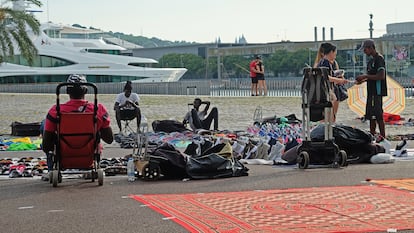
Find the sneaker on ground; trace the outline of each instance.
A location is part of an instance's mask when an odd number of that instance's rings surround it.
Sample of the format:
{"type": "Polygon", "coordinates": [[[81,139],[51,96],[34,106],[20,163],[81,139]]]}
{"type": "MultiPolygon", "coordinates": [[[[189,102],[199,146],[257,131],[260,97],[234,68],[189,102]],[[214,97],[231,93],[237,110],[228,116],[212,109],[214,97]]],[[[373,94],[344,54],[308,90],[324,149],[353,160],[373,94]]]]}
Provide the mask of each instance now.
{"type": "Polygon", "coordinates": [[[399,142],[396,146],[395,150],[397,151],[398,150],[402,151],[402,150],[406,149],[407,145],[407,141],[405,138],[403,141],[399,142]]]}
{"type": "Polygon", "coordinates": [[[402,150],[395,150],[394,155],[396,157],[407,157],[408,155],[408,153],[406,149],[402,150]]]}
{"type": "Polygon", "coordinates": [[[42,175],[41,180],[44,181],[49,181],[50,173],[46,173],[42,175]]]}

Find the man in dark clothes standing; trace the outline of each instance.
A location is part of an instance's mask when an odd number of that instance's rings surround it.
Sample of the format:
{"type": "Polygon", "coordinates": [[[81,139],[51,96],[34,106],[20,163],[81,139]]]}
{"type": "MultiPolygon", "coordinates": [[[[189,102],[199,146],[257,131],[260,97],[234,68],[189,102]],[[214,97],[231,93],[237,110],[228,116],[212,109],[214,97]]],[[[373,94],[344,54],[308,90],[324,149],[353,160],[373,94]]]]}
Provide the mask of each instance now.
{"type": "Polygon", "coordinates": [[[367,74],[359,75],[356,79],[356,83],[359,84],[365,81],[367,82],[367,97],[365,119],[369,120],[370,124],[370,133],[375,136],[376,130],[377,123],[380,131],[380,135],[385,139],[385,125],[383,117],[383,96],[387,96],[386,72],[385,65],[385,61],[383,56],[376,51],[375,44],[373,40],[369,39],[369,40],[364,41],[360,49],[367,55],[371,57],[367,65],[367,74]]]}

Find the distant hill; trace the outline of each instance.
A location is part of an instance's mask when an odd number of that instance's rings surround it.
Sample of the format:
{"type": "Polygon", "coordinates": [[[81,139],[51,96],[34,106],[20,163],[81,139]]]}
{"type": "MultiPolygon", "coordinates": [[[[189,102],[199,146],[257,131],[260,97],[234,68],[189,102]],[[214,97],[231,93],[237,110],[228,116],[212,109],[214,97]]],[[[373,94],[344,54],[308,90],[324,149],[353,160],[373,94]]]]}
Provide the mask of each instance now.
{"type": "Polygon", "coordinates": [[[155,37],[149,38],[142,36],[136,36],[131,34],[127,35],[123,33],[119,32],[115,32],[115,33],[111,31],[107,33],[113,36],[127,41],[136,44],[143,46],[145,48],[159,47],[170,46],[187,45],[196,43],[196,42],[176,41],[172,42],[174,41],[163,40],[155,37]]]}
{"type": "MultiPolygon", "coordinates": [[[[114,32],[110,31],[108,32],[104,32],[111,36],[139,45],[145,48],[161,47],[170,46],[186,45],[193,44],[197,43],[198,42],[177,41],[172,41],[164,40],[154,37],[150,38],[142,36],[137,36],[130,34],[125,34],[121,32],[114,32]]],[[[74,24],[71,26],[75,27],[84,28],[88,28],[78,24],[74,24]]],[[[101,30],[93,27],[89,27],[89,29],[98,30],[103,31],[101,30]]]]}

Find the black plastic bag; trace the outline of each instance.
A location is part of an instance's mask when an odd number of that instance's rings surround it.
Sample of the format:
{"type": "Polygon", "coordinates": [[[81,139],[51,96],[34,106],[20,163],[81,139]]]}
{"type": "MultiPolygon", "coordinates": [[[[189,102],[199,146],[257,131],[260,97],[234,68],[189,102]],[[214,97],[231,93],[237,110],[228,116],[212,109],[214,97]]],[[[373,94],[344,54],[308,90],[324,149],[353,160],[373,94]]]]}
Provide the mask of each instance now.
{"type": "Polygon", "coordinates": [[[187,173],[191,178],[196,179],[202,179],[221,178],[243,176],[248,176],[248,169],[241,163],[238,160],[225,158],[217,154],[213,153],[214,154],[210,154],[197,157],[190,157],[187,162],[186,169],[187,173]]]}
{"type": "Polygon", "coordinates": [[[155,120],[154,122],[153,120],[152,127],[154,132],[164,132],[168,133],[175,132],[183,132],[188,131],[188,130],[183,123],[175,120],[155,120]]]}
{"type": "Polygon", "coordinates": [[[187,173],[191,178],[196,179],[201,179],[220,178],[242,176],[248,176],[248,169],[241,163],[232,156],[232,151],[230,143],[223,143],[212,147],[206,151],[204,155],[198,156],[189,157],[187,161],[186,168],[187,173]]]}
{"type": "Polygon", "coordinates": [[[334,91],[338,101],[340,101],[340,102],[345,100],[348,99],[348,95],[346,87],[343,85],[334,85],[334,91]]]}
{"type": "Polygon", "coordinates": [[[156,148],[153,152],[151,152],[149,156],[150,158],[150,162],[157,162],[160,167],[161,173],[165,179],[184,178],[188,177],[185,169],[186,165],[185,159],[180,152],[175,149],[173,145],[165,143],[160,146],[156,148]]]}

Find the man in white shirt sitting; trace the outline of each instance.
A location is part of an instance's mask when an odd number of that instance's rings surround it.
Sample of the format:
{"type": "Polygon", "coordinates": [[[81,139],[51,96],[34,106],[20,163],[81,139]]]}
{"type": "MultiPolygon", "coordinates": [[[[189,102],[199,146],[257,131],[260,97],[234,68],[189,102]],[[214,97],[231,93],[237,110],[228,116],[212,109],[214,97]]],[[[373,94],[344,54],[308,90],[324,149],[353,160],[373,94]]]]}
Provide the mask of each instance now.
{"type": "Polygon", "coordinates": [[[121,120],[131,120],[135,118],[136,118],[137,122],[137,127],[139,128],[141,121],[141,112],[139,106],[139,102],[140,98],[139,98],[138,94],[132,92],[132,85],[130,81],[127,81],[126,85],[124,87],[124,91],[121,93],[117,95],[115,102],[114,108],[116,115],[116,119],[120,132],[122,132],[122,129],[121,120]]]}

